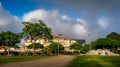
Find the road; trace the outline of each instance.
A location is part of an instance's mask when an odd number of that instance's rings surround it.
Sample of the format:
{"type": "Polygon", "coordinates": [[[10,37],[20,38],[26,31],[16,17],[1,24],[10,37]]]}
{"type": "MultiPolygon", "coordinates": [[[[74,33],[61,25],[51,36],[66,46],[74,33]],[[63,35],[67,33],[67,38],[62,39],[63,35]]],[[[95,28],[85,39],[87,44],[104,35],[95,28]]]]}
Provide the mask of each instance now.
{"type": "Polygon", "coordinates": [[[72,56],[65,56],[67,55],[53,58],[49,58],[37,60],[24,62],[20,62],[12,63],[4,64],[0,65],[0,67],[65,67],[75,58],[72,56]]]}

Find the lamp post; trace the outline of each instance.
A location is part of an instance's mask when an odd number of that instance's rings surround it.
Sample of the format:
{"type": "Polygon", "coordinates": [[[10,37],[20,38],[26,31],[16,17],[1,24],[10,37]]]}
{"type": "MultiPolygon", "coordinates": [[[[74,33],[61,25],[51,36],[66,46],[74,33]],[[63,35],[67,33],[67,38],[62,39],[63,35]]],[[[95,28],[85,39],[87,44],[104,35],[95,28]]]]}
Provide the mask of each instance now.
{"type": "MultiPolygon", "coordinates": [[[[58,43],[60,43],[59,41],[60,37],[61,35],[62,37],[62,34],[58,34],[59,38],[58,36],[58,43]]],[[[58,45],[58,56],[59,54],[59,44],[58,45]]]]}
{"type": "MultiPolygon", "coordinates": [[[[58,56],[59,54],[59,44],[58,45],[58,56]]],[[[58,38],[58,43],[59,43],[59,39],[58,38]]]]}
{"type": "Polygon", "coordinates": [[[92,35],[88,34],[89,40],[89,50],[91,50],[91,48],[90,37],[92,35]]]}

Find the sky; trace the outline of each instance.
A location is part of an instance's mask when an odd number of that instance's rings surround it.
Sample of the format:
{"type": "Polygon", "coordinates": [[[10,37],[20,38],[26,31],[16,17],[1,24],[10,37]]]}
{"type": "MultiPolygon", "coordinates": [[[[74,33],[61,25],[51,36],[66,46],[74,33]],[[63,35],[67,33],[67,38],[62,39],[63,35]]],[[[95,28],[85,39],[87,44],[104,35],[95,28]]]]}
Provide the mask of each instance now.
{"type": "Polygon", "coordinates": [[[21,23],[21,22],[26,21],[34,22],[38,20],[42,20],[43,21],[51,28],[52,28],[53,33],[51,34],[55,35],[62,34],[62,36],[75,39],[84,39],[89,40],[87,41],[94,40],[100,38],[106,37],[106,35],[112,32],[115,32],[120,33],[119,26],[120,28],[120,7],[119,9],[120,4],[120,0],[0,0],[0,32],[5,31],[20,32],[22,31],[23,26],[21,23]],[[90,36],[87,35],[91,34],[90,35],[90,36]]]}

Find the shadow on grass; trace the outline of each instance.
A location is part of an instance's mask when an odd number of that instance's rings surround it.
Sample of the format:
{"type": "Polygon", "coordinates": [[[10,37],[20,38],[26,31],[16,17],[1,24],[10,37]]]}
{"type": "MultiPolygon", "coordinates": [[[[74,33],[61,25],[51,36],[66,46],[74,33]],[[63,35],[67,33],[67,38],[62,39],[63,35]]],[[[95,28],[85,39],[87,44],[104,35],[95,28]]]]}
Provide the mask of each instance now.
{"type": "Polygon", "coordinates": [[[120,57],[116,56],[77,56],[73,61],[72,63],[67,66],[69,67],[119,67],[120,65],[120,57]]]}

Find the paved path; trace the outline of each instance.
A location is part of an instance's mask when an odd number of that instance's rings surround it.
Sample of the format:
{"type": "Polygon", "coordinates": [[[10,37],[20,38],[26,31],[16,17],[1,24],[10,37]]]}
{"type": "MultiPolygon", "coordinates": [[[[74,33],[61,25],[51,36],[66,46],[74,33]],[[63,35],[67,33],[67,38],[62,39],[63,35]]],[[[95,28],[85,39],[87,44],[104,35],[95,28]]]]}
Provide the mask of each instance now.
{"type": "Polygon", "coordinates": [[[0,65],[0,67],[65,67],[72,61],[74,57],[72,56],[62,56],[54,58],[49,58],[38,60],[31,61],[23,62],[10,63],[6,64],[0,65]]]}

